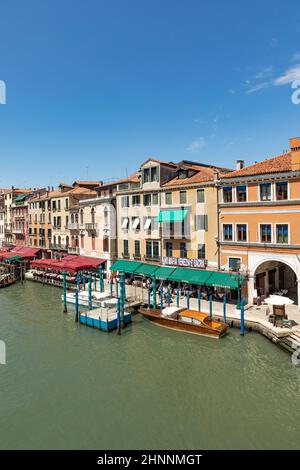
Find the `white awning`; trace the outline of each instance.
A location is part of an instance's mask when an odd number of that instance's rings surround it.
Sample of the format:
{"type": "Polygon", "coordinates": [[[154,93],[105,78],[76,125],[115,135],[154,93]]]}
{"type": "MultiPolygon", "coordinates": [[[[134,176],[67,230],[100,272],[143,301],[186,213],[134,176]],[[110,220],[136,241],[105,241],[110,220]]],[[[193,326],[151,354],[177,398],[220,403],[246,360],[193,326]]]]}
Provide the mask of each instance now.
{"type": "Polygon", "coordinates": [[[132,229],[136,230],[139,226],[140,224],[140,219],[137,217],[136,217],[133,222],[132,227],[132,229]]]}
{"type": "Polygon", "coordinates": [[[151,222],[152,220],[151,218],[147,218],[144,225],[144,230],[149,230],[151,226],[151,222]]]}
{"type": "Polygon", "coordinates": [[[129,220],[128,218],[124,218],[124,220],[123,220],[121,228],[123,229],[127,229],[129,221],[129,220]]]}

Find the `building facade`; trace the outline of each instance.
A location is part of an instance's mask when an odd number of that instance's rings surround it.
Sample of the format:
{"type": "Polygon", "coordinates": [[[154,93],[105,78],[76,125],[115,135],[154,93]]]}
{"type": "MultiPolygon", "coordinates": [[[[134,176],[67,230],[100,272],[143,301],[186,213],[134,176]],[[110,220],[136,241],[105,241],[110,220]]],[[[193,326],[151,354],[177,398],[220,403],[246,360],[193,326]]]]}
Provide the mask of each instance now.
{"type": "Polygon", "coordinates": [[[120,258],[137,260],[171,266],[218,269],[218,226],[217,203],[218,191],[215,183],[219,174],[224,172],[224,168],[184,161],[178,163],[164,162],[151,158],[141,165],[139,172],[134,175],[134,179],[118,185],[117,198],[117,214],[118,254],[120,258]]]}
{"type": "Polygon", "coordinates": [[[292,138],[290,142],[290,151],[274,158],[268,159],[250,166],[244,167],[220,177],[219,200],[220,228],[219,239],[221,250],[221,268],[227,271],[240,272],[248,276],[248,298],[250,303],[255,302],[258,297],[263,297],[275,292],[279,293],[283,292],[290,297],[299,305],[300,287],[300,234],[299,230],[300,218],[300,138],[292,138]]]}
{"type": "Polygon", "coordinates": [[[31,196],[27,201],[28,207],[28,245],[34,247],[42,248],[44,257],[51,257],[50,248],[50,244],[52,236],[51,204],[50,195],[50,188],[42,188],[44,189],[34,190],[31,196]]]}

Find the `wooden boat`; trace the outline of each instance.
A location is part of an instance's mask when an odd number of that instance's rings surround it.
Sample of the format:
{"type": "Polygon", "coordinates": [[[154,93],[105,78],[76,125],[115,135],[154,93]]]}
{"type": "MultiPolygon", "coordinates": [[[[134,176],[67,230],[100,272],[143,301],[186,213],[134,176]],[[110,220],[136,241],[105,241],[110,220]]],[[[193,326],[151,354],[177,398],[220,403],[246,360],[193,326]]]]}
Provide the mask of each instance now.
{"type": "Polygon", "coordinates": [[[168,328],[206,336],[218,338],[224,335],[228,328],[228,324],[212,320],[210,318],[207,314],[184,308],[170,307],[164,309],[161,311],[159,307],[155,310],[152,308],[148,309],[147,306],[143,306],[138,310],[144,317],[157,324],[168,328]]]}

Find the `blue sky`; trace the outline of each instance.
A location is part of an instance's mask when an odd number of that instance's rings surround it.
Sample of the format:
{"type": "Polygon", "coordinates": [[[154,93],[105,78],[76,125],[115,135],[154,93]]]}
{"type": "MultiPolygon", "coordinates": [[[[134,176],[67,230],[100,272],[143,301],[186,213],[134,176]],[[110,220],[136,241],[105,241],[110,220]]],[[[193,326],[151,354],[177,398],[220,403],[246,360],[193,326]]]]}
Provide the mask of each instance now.
{"type": "Polygon", "coordinates": [[[4,0],[0,6],[0,79],[5,81],[7,89],[7,104],[0,106],[0,188],[8,185],[29,186],[55,185],[60,181],[72,182],[76,178],[109,180],[130,174],[151,155],[161,159],[177,161],[185,159],[234,167],[236,159],[243,158],[248,163],[277,154],[288,147],[287,138],[300,135],[300,105],[291,104],[291,82],[300,75],[300,5],[298,0],[281,1],[165,0],[4,0]]]}

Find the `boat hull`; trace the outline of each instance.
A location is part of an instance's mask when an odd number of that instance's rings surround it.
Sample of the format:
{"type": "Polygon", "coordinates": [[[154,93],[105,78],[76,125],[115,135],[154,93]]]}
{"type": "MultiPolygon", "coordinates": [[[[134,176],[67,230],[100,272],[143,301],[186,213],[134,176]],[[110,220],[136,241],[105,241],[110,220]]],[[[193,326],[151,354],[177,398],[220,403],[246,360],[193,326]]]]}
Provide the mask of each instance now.
{"type": "Polygon", "coordinates": [[[175,330],[199,335],[203,336],[212,337],[217,339],[226,334],[228,328],[228,324],[220,323],[219,328],[214,328],[204,325],[197,325],[192,323],[188,323],[184,321],[166,317],[161,315],[159,310],[154,311],[153,309],[141,308],[139,310],[143,317],[148,319],[152,322],[160,326],[175,330]]]}

